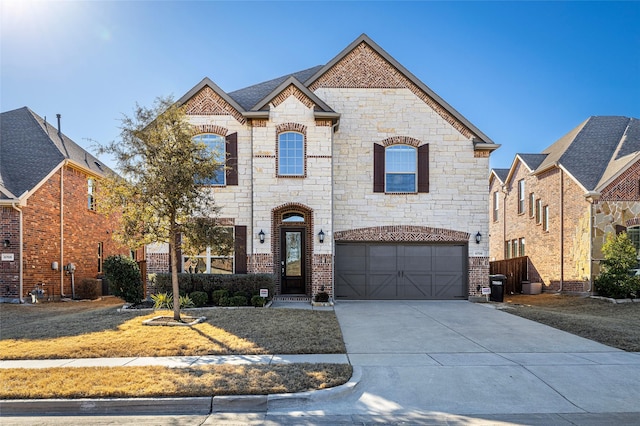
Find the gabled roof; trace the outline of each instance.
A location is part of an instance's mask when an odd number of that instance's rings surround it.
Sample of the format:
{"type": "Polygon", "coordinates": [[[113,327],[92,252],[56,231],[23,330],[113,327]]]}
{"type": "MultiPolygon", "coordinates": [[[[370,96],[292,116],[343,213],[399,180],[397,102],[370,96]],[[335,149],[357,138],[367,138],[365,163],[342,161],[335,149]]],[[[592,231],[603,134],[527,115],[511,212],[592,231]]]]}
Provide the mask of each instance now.
{"type": "Polygon", "coordinates": [[[535,174],[540,174],[554,167],[562,167],[587,192],[598,192],[609,182],[636,161],[640,158],[640,119],[618,116],[592,116],[573,129],[539,154],[517,154],[507,177],[508,181],[519,159],[535,174]]]}
{"type": "Polygon", "coordinates": [[[488,144],[485,148],[494,150],[499,147],[486,135],[471,123],[456,110],[439,96],[431,89],[403,66],[365,34],[362,34],[335,57],[319,70],[305,82],[306,87],[310,86],[323,75],[343,59],[361,43],[365,43],[403,75],[431,98],[447,112],[453,116],[479,138],[478,142],[488,144]]]}
{"type": "Polygon", "coordinates": [[[509,176],[510,169],[502,168],[492,168],[490,174],[490,179],[491,181],[491,176],[495,176],[503,185],[507,180],[508,174],[509,176]]]}
{"type": "Polygon", "coordinates": [[[264,108],[271,100],[289,86],[291,82],[315,103],[316,107],[326,114],[327,118],[336,118],[339,114],[335,112],[314,94],[313,84],[359,45],[365,43],[409,81],[411,89],[421,92],[421,98],[429,98],[430,105],[440,114],[444,114],[454,122],[458,129],[468,130],[474,139],[474,147],[479,150],[493,151],[500,146],[494,142],[399,63],[366,35],[362,34],[334,58],[325,65],[320,65],[300,71],[289,74],[228,93],[224,92],[209,79],[205,78],[185,95],[178,100],[179,105],[187,102],[201,90],[208,86],[241,114],[245,117],[262,117],[264,108]]]}
{"type": "Polygon", "coordinates": [[[547,154],[524,154],[520,153],[516,154],[521,160],[529,169],[530,171],[534,171],[540,166],[547,156],[547,154]]]}
{"type": "Polygon", "coordinates": [[[52,126],[28,108],[24,107],[14,110],[3,112],[0,116],[0,180],[2,199],[8,199],[20,197],[27,191],[31,191],[66,160],[70,160],[75,165],[100,176],[110,170],[95,157],[86,151],[65,135],[52,126]]]}
{"type": "Polygon", "coordinates": [[[285,75],[271,80],[254,85],[238,90],[229,93],[229,96],[232,98],[247,111],[251,110],[262,100],[275,90],[279,86],[288,79],[292,77],[301,82],[306,81],[309,77],[317,72],[323,66],[319,65],[305,70],[290,74],[285,75]]]}

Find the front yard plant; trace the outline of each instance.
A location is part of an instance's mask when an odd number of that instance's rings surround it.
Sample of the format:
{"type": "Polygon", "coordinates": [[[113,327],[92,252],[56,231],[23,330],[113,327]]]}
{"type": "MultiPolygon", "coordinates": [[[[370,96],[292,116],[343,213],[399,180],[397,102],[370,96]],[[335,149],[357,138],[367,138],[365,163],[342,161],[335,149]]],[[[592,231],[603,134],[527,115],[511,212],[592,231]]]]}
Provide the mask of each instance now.
{"type": "Polygon", "coordinates": [[[637,253],[635,247],[625,232],[615,235],[611,233],[607,235],[606,241],[603,245],[602,250],[605,259],[601,262],[602,266],[602,271],[595,281],[595,286],[600,296],[615,298],[640,298],[640,276],[631,275],[630,270],[637,266],[637,253]]]}
{"type": "Polygon", "coordinates": [[[103,265],[105,277],[108,281],[110,290],[112,294],[123,299],[127,302],[133,304],[137,304],[141,302],[144,296],[140,270],[136,262],[129,257],[120,255],[106,257],[103,265]]]}

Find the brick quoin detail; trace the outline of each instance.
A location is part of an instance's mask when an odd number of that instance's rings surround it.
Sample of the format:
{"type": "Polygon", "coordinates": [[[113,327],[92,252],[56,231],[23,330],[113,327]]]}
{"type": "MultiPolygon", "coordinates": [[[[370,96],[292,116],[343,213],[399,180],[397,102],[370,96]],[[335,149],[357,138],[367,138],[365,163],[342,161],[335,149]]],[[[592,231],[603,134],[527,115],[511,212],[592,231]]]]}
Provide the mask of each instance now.
{"type": "Polygon", "coordinates": [[[477,150],[475,151],[474,152],[474,158],[489,158],[491,153],[491,151],[483,150],[477,150]]]}
{"type": "Polygon", "coordinates": [[[293,96],[306,106],[308,108],[312,108],[316,105],[312,100],[296,87],[294,85],[290,85],[279,94],[272,101],[273,106],[276,107],[282,103],[291,96],[293,96]]]}
{"type": "Polygon", "coordinates": [[[319,88],[407,88],[435,111],[439,115],[467,138],[478,137],[472,131],[426,93],[383,58],[364,42],[355,48],[318,79],[309,86],[310,91],[315,91],[319,88]]]}
{"type": "Polygon", "coordinates": [[[265,119],[252,119],[251,121],[251,125],[254,127],[267,127],[267,120],[265,119]]]}
{"type": "Polygon", "coordinates": [[[207,86],[200,90],[199,92],[186,102],[186,115],[232,115],[240,124],[245,124],[246,120],[243,115],[217,94],[214,90],[207,86]]]}
{"type": "Polygon", "coordinates": [[[318,119],[315,120],[315,125],[319,127],[329,127],[333,125],[333,124],[332,120],[318,119]]]}

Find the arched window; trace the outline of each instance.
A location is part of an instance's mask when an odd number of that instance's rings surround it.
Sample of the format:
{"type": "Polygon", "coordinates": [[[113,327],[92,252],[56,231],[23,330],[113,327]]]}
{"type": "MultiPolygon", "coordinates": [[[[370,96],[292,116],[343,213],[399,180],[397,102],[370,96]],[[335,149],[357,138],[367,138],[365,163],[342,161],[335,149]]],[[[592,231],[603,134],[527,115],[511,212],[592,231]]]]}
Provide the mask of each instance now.
{"type": "Polygon", "coordinates": [[[412,193],[417,192],[417,149],[408,145],[391,145],[385,149],[385,192],[392,193],[412,193]]]}
{"type": "Polygon", "coordinates": [[[215,134],[199,134],[193,138],[194,141],[204,143],[213,154],[219,165],[214,174],[214,175],[202,181],[203,184],[208,185],[222,186],[226,185],[225,174],[226,153],[225,138],[215,134]]]}
{"type": "Polygon", "coordinates": [[[285,132],[278,135],[278,175],[283,176],[304,176],[305,172],[304,167],[304,137],[301,133],[293,132],[285,132]]]}

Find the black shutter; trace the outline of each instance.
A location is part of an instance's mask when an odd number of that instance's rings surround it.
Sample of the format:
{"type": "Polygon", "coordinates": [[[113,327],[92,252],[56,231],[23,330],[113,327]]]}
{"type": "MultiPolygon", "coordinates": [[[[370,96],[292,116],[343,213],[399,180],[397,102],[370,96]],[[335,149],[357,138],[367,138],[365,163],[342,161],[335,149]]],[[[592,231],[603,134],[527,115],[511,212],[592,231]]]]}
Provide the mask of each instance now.
{"type": "Polygon", "coordinates": [[[234,226],[234,240],[235,274],[247,274],[247,226],[234,226]]]}
{"type": "Polygon", "coordinates": [[[418,184],[418,193],[429,193],[429,144],[425,144],[418,147],[418,165],[417,169],[418,177],[417,176],[418,184]]]}
{"type": "Polygon", "coordinates": [[[238,177],[237,138],[237,132],[231,134],[226,137],[226,165],[227,167],[225,172],[226,174],[226,185],[238,185],[238,177]]]}
{"type": "Polygon", "coordinates": [[[373,176],[373,192],[384,192],[385,190],[384,177],[385,179],[385,150],[384,146],[375,143],[373,144],[374,148],[373,161],[374,165],[373,176]]]}

